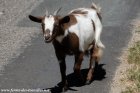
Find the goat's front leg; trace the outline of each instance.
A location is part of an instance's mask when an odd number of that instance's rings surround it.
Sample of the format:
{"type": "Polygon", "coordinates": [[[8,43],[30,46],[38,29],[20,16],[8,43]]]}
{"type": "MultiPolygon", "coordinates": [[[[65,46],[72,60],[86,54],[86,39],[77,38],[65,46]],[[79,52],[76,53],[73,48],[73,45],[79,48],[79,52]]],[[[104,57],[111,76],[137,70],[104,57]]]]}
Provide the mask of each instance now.
{"type": "Polygon", "coordinates": [[[63,92],[67,90],[68,88],[68,83],[66,77],[66,67],[65,58],[65,54],[61,51],[56,51],[56,55],[59,62],[60,69],[62,81],[62,90],[63,92]]]}
{"type": "Polygon", "coordinates": [[[64,58],[63,60],[59,60],[60,69],[62,80],[62,84],[63,90],[62,88],[63,92],[67,90],[68,88],[68,83],[66,77],[66,64],[64,58]]]}
{"type": "Polygon", "coordinates": [[[78,52],[80,53],[75,54],[75,61],[74,68],[74,72],[78,77],[79,75],[82,80],[83,80],[83,78],[80,71],[81,66],[83,59],[84,53],[82,52],[78,52]]]}

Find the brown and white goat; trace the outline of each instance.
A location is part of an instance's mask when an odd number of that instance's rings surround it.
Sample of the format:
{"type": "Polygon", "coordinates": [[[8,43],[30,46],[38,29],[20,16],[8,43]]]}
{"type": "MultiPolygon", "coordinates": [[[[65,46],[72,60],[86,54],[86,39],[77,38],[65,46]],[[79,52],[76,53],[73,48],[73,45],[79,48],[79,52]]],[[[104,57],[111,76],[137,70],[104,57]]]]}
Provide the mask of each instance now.
{"type": "Polygon", "coordinates": [[[87,82],[90,83],[91,79],[92,79],[95,66],[96,63],[98,63],[101,53],[101,49],[105,47],[104,46],[101,42],[100,39],[100,35],[102,31],[102,27],[100,11],[98,7],[94,4],[92,4],[91,8],[81,8],[75,9],[68,13],[69,14],[63,17],[57,15],[57,14],[60,9],[59,9],[56,11],[55,11],[54,15],[48,15],[48,11],[47,14],[45,16],[41,17],[35,17],[31,15],[29,15],[30,20],[34,21],[35,22],[41,23],[45,42],[47,43],[52,42],[55,49],[56,56],[59,62],[60,66],[60,70],[62,79],[63,89],[66,90],[68,85],[68,83],[66,79],[66,68],[65,59],[66,55],[72,55],[72,53],[75,57],[75,59],[74,72],[78,75],[80,75],[80,69],[83,58],[84,55],[86,51],[90,51],[90,56],[89,71],[87,75],[87,82]]]}

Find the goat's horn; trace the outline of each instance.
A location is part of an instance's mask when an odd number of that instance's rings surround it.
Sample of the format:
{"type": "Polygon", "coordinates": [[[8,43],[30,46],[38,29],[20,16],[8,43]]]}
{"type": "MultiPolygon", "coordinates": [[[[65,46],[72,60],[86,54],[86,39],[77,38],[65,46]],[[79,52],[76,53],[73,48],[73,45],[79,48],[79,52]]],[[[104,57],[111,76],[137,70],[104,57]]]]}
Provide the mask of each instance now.
{"type": "Polygon", "coordinates": [[[57,15],[59,11],[60,11],[62,7],[61,7],[55,11],[54,14],[55,15],[57,15]]]}

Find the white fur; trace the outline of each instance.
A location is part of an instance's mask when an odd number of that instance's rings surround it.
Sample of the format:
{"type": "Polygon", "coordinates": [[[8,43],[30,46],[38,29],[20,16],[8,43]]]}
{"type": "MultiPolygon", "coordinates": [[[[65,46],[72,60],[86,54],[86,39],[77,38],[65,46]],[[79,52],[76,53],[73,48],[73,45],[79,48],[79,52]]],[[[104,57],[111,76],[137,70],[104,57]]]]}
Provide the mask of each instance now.
{"type": "Polygon", "coordinates": [[[82,51],[89,50],[87,49],[91,46],[90,45],[93,41],[94,40],[95,40],[95,44],[99,47],[102,48],[105,46],[101,43],[100,39],[100,35],[102,30],[102,25],[100,20],[97,14],[96,10],[85,8],[80,8],[78,9],[72,10],[69,14],[76,10],[87,11],[88,13],[83,15],[81,14],[74,14],[76,18],[77,22],[77,24],[73,25],[68,29],[70,33],[71,32],[72,32],[76,34],[79,38],[79,49],[82,51]],[[95,31],[92,30],[94,30],[92,22],[93,21],[95,25],[95,31]]]}
{"type": "Polygon", "coordinates": [[[100,40],[100,36],[102,31],[102,25],[100,20],[97,14],[98,13],[93,12],[93,8],[90,12],[89,10],[88,16],[87,14],[88,18],[90,18],[94,21],[95,25],[95,45],[101,48],[104,48],[104,46],[100,40]]]}
{"type": "Polygon", "coordinates": [[[56,39],[57,41],[61,43],[64,38],[64,37],[68,35],[68,30],[66,30],[64,34],[64,35],[57,36],[56,39]]]}
{"type": "Polygon", "coordinates": [[[67,29],[66,30],[64,35],[62,36],[58,36],[56,39],[61,43],[64,37],[67,36],[68,32],[68,31],[74,33],[78,36],[79,40],[79,49],[84,52],[85,51],[89,49],[90,49],[90,45],[95,39],[95,45],[100,48],[104,48],[104,46],[100,40],[100,35],[102,31],[102,26],[101,21],[98,16],[97,13],[97,11],[93,9],[89,8],[80,8],[72,10],[69,14],[71,14],[73,11],[78,10],[85,12],[84,11],[89,12],[86,14],[73,14],[75,17],[77,21],[78,22],[74,25],[73,25],[67,29]],[[94,30],[92,21],[94,22],[95,28],[95,32],[94,30]]]}
{"type": "Polygon", "coordinates": [[[44,22],[45,26],[45,30],[49,29],[50,31],[50,35],[52,35],[52,32],[54,27],[54,23],[55,21],[53,16],[51,14],[48,18],[46,15],[44,22]]]}
{"type": "Polygon", "coordinates": [[[82,51],[84,51],[88,49],[90,44],[93,42],[94,38],[94,34],[93,27],[91,19],[88,18],[84,16],[79,15],[75,15],[75,16],[77,20],[77,24],[74,25],[69,28],[69,32],[73,32],[74,33],[78,36],[79,40],[79,46],[80,44],[79,49],[82,51]]]}
{"type": "Polygon", "coordinates": [[[61,43],[64,37],[63,35],[59,35],[61,36],[57,36],[56,39],[57,41],[61,43]]]}

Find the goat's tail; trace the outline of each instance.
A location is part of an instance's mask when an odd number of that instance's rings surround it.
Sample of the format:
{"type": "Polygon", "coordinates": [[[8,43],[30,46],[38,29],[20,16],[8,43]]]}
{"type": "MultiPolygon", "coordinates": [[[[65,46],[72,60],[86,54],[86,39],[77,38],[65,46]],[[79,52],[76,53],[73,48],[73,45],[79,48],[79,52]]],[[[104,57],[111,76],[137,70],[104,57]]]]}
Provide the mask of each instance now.
{"type": "MultiPolygon", "coordinates": [[[[102,31],[102,25],[100,21],[98,20],[99,21],[95,23],[96,30],[95,31],[95,46],[99,48],[105,48],[105,47],[102,43],[100,39],[100,35],[102,31]]],[[[95,3],[92,2],[91,8],[95,10],[96,10],[96,12],[100,14],[101,12],[101,7],[100,6],[95,4],[95,3]]],[[[92,17],[95,15],[92,15],[91,20],[92,18],[92,17]]],[[[94,20],[95,19],[93,19],[93,20],[94,20]]]]}
{"type": "Polygon", "coordinates": [[[97,21],[95,25],[96,26],[95,35],[95,46],[101,48],[105,48],[104,44],[101,42],[100,37],[102,30],[102,26],[101,22],[99,22],[97,21]]]}
{"type": "Polygon", "coordinates": [[[99,47],[100,48],[105,48],[104,44],[99,40],[95,42],[95,46],[99,47]]]}
{"type": "Polygon", "coordinates": [[[91,8],[94,9],[99,13],[101,12],[101,7],[100,6],[95,4],[95,3],[92,2],[91,8]]]}

